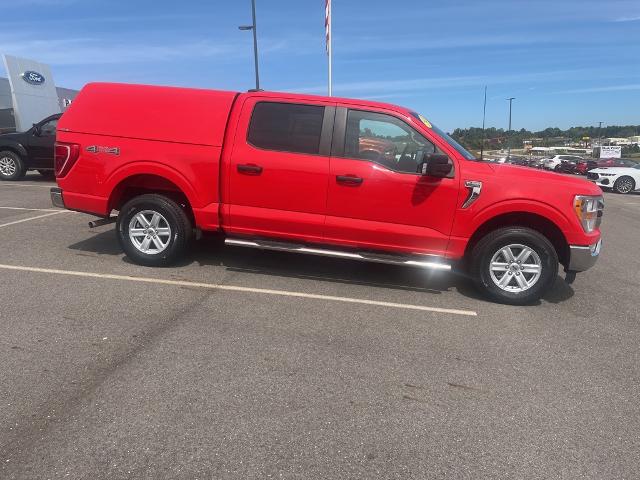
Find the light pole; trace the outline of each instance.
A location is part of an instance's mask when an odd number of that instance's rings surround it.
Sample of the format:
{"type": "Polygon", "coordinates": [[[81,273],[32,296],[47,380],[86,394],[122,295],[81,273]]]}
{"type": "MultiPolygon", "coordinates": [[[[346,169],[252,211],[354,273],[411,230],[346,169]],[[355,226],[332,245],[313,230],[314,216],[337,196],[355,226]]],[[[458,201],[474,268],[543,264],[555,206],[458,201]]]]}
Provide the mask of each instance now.
{"type": "Polygon", "coordinates": [[[508,146],[508,150],[507,159],[511,158],[510,157],[511,143],[510,139],[510,135],[512,120],[512,101],[516,98],[514,97],[510,97],[510,98],[505,99],[509,101],[509,119],[507,135],[508,146]]]}
{"type": "Polygon", "coordinates": [[[601,121],[599,122],[598,133],[598,143],[600,147],[602,143],[601,136],[601,129],[603,123],[605,123],[601,121]]]}
{"type": "Polygon", "coordinates": [[[256,84],[255,89],[258,90],[260,89],[259,82],[258,54],[257,34],[255,0],[252,0],[252,25],[248,25],[238,26],[239,29],[244,31],[249,30],[253,31],[254,60],[255,64],[255,82],[256,84]]]}

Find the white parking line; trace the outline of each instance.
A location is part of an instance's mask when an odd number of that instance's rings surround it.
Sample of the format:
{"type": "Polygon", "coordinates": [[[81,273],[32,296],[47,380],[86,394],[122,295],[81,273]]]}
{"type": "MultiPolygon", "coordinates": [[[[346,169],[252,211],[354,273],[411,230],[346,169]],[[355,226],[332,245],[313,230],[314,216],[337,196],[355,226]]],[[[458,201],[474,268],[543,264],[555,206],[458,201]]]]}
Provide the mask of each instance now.
{"type": "Polygon", "coordinates": [[[0,206],[0,209],[16,210],[35,211],[47,211],[51,212],[56,211],[60,211],[63,209],[42,208],[34,208],[16,207],[4,206],[0,206]]]}
{"type": "Polygon", "coordinates": [[[146,277],[138,277],[121,275],[43,268],[23,266],[0,264],[0,269],[30,272],[70,276],[113,280],[189,287],[271,295],[304,298],[338,302],[371,305],[400,309],[413,310],[468,316],[477,316],[477,311],[452,309],[417,305],[396,303],[346,297],[324,295],[290,291],[256,288],[185,281],[172,280],[146,277]]]}
{"type": "Polygon", "coordinates": [[[14,221],[2,224],[0,224],[0,228],[9,226],[21,223],[30,221],[63,213],[67,213],[67,210],[58,210],[60,211],[56,211],[41,215],[24,219],[14,221]]]}
{"type": "Polygon", "coordinates": [[[56,184],[49,184],[45,185],[35,184],[29,184],[19,183],[21,184],[16,183],[0,182],[0,186],[11,187],[25,187],[46,188],[50,188],[56,186],[56,184]]]}

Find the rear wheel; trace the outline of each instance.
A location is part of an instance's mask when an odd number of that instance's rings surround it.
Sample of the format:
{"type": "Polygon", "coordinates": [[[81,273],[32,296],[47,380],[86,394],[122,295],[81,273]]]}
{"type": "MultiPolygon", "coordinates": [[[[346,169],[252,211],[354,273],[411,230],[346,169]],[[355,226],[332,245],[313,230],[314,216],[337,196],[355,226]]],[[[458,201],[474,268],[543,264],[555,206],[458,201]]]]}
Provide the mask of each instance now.
{"type": "Polygon", "coordinates": [[[515,305],[528,304],[541,298],[555,281],[559,264],[557,254],[549,240],[537,231],[522,227],[507,227],[489,233],[476,244],[471,253],[471,269],[477,288],[491,299],[500,303],[515,305]]]}
{"type": "Polygon", "coordinates": [[[164,196],[156,194],[146,194],[134,198],[123,206],[118,217],[116,228],[119,242],[128,257],[137,264],[148,266],[166,266],[172,264],[185,254],[193,233],[193,227],[185,211],[174,201],[164,196]]]}
{"type": "Polygon", "coordinates": [[[616,180],[613,186],[614,191],[621,194],[625,194],[630,192],[635,189],[635,182],[633,178],[629,176],[622,176],[616,180]]]}
{"type": "Polygon", "coordinates": [[[0,180],[17,180],[23,178],[26,173],[26,169],[24,163],[19,155],[11,151],[2,151],[0,154],[0,180]]]}

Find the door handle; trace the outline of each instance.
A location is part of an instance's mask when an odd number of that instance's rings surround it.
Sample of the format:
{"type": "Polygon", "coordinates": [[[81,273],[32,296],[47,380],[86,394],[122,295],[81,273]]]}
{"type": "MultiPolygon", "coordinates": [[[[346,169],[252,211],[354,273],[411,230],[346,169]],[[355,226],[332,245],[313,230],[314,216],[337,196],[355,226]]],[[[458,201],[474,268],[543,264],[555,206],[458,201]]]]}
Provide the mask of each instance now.
{"type": "Polygon", "coordinates": [[[357,186],[363,183],[363,178],[352,175],[337,175],[336,177],[336,181],[341,184],[352,186],[357,186]]]}
{"type": "Polygon", "coordinates": [[[237,167],[237,171],[244,174],[251,175],[260,175],[262,172],[262,167],[254,164],[238,164],[237,167]]]}

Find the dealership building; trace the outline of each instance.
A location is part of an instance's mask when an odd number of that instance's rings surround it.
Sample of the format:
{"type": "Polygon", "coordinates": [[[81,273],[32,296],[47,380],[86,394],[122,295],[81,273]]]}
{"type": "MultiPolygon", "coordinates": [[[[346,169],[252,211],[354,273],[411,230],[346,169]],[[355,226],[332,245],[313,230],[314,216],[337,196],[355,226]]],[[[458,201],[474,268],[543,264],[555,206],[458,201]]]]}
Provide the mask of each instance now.
{"type": "Polygon", "coordinates": [[[4,63],[8,77],[0,77],[0,132],[25,131],[33,124],[52,114],[63,112],[71,103],[79,91],[55,86],[50,67],[39,62],[7,55],[3,55],[4,63]]]}

